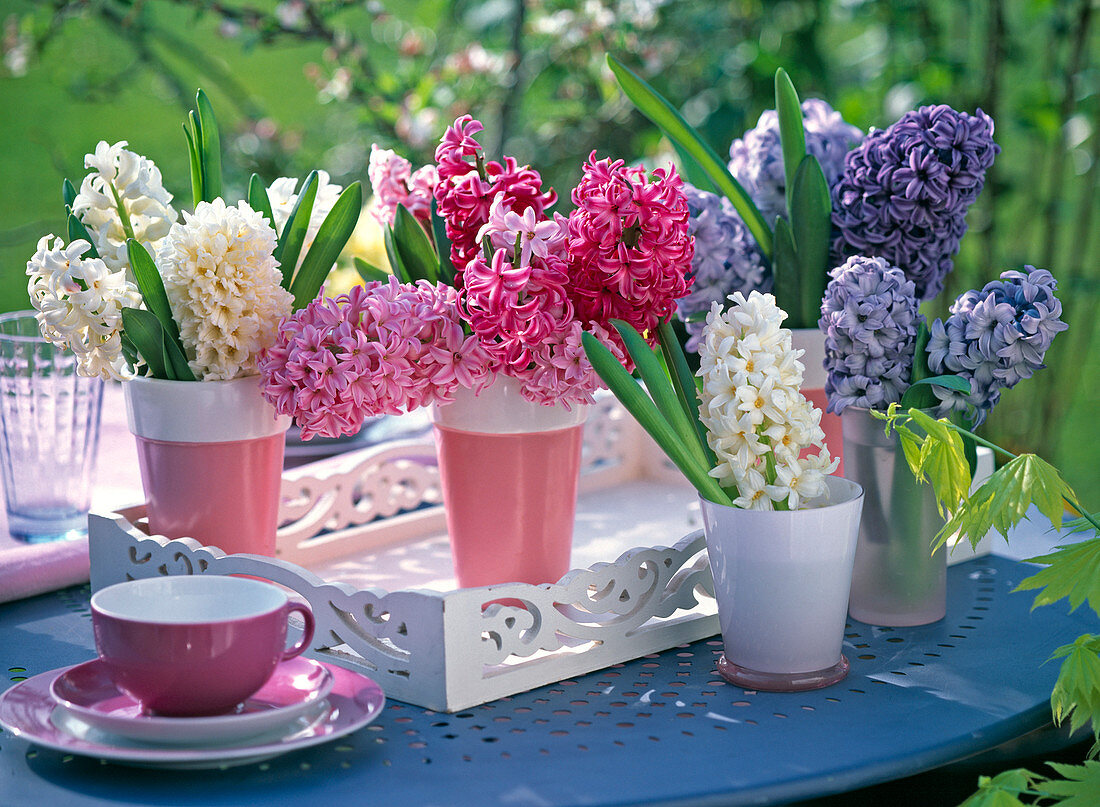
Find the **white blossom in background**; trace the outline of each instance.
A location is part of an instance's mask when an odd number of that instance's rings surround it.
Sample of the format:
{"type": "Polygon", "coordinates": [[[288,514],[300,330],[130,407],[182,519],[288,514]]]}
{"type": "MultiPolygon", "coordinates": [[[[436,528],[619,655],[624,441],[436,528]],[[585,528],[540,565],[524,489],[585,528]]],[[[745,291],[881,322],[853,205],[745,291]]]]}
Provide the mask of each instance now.
{"type": "MultiPolygon", "coordinates": [[[[320,169],[317,173],[317,190],[304,241],[295,269],[299,266],[312,245],[323,222],[338,199],[343,189],[341,186],[331,183],[329,174],[320,169]]],[[[268,187],[267,192],[277,233],[282,233],[298,199],[297,186],[299,179],[290,177],[279,177],[268,187]]]]}
{"type": "Polygon", "coordinates": [[[234,208],[219,198],[211,202],[200,202],[193,214],[183,213],[184,222],[175,225],[161,244],[156,260],[192,371],[202,380],[227,380],[256,373],[259,352],[274,343],[280,319],[290,313],[293,296],[280,285],[282,278],[273,255],[277,236],[262,215],[242,201],[234,208]]]}
{"type": "Polygon", "coordinates": [[[134,374],[121,351],[122,309],[140,307],[142,299],[137,287],[126,279],[124,272],[112,272],[102,259],[81,257],[90,247],[87,241],[77,239],[66,247],[61,239],[50,234],[39,240],[35,254],[27,264],[28,290],[42,336],[53,344],[70,348],[77,356],[79,374],[89,376],[98,376],[106,380],[129,378],[134,374]]]}
{"type": "Polygon", "coordinates": [[[89,232],[100,257],[111,271],[118,272],[129,267],[126,243],[127,237],[120,206],[130,224],[134,238],[152,254],[177,219],[177,214],[171,205],[172,195],[164,188],[160,171],[152,161],[125,148],[127,141],[120,141],[112,145],[100,140],[94,152],[85,155],[85,167],[94,171],[84,177],[78,194],[72,205],[73,212],[89,232]]]}
{"type": "Polygon", "coordinates": [[[746,509],[773,510],[778,502],[794,510],[826,494],[825,478],[839,463],[829,457],[820,423],[821,414],[800,392],[804,368],[799,359],[803,352],[792,348],[790,330],[780,327],[787,314],[776,306],[774,295],[752,291],[747,298],[740,291],[729,296],[730,306],[723,311],[718,302],[712,304],[700,346],[701,367],[697,375],[702,378],[700,418],[708,433],[708,442],[718,461],[711,473],[725,489],[737,492],[733,504],[746,509]],[[799,456],[814,446],[819,450],[799,456]]]}

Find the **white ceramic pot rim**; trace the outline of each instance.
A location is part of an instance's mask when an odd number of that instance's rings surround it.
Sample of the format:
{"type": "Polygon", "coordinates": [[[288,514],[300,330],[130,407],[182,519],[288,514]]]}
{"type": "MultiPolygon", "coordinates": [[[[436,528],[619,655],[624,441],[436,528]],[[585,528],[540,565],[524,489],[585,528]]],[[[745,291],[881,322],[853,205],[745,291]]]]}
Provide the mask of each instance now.
{"type": "Polygon", "coordinates": [[[588,414],[588,405],[574,405],[568,410],[562,404],[546,405],[531,402],[522,397],[520,381],[499,374],[490,387],[476,394],[465,388],[458,388],[453,402],[446,404],[432,404],[431,419],[435,425],[458,431],[492,434],[516,434],[562,430],[583,424],[588,414]]]}
{"type": "Polygon", "coordinates": [[[747,514],[754,514],[754,518],[765,520],[772,516],[795,517],[802,513],[826,513],[837,508],[844,507],[863,498],[864,490],[862,486],[855,482],[846,478],[837,476],[829,476],[825,478],[830,498],[829,503],[823,506],[808,508],[801,508],[791,511],[776,511],[750,510],[713,502],[700,495],[700,500],[710,507],[732,510],[740,510],[747,514]]]}
{"type": "Polygon", "coordinates": [[[138,437],[166,442],[207,443],[229,442],[268,437],[283,433],[290,427],[290,417],[276,415],[275,410],[261,395],[259,375],[226,381],[178,381],[139,377],[123,382],[129,430],[138,437]]]}

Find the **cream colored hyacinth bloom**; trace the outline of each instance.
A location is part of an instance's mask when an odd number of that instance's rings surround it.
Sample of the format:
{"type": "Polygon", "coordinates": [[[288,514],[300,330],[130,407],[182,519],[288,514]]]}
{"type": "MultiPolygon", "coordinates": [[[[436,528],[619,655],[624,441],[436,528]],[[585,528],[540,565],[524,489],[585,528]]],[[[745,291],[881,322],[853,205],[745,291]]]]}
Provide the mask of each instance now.
{"type": "Polygon", "coordinates": [[[158,244],[178,218],[171,205],[172,195],[164,188],[160,171],[151,160],[126,149],[127,141],[121,141],[112,145],[100,140],[94,152],[85,156],[85,167],[93,169],[84,179],[72,206],[73,212],[88,230],[103,261],[112,271],[119,272],[129,267],[126,243],[127,234],[119,208],[121,204],[135,239],[154,255],[158,244]]]}
{"type": "Polygon", "coordinates": [[[35,254],[27,264],[28,290],[43,337],[54,344],[70,348],[78,356],[78,373],[88,376],[98,376],[106,380],[132,377],[133,371],[128,366],[121,350],[122,307],[140,307],[142,299],[135,285],[126,280],[124,273],[111,271],[102,259],[81,257],[90,247],[88,241],[76,240],[66,247],[62,239],[48,234],[39,240],[35,254]]]}
{"type": "MultiPolygon", "coordinates": [[[[296,265],[299,266],[313,243],[322,223],[332,209],[343,190],[341,186],[330,183],[329,173],[319,169],[317,181],[317,190],[302,248],[296,265]]],[[[289,177],[280,177],[273,182],[267,190],[273,218],[277,232],[281,233],[298,199],[297,188],[298,179],[289,177]]]]}
{"type": "Polygon", "coordinates": [[[800,392],[803,376],[802,351],[792,349],[790,330],[780,327],[787,314],[777,307],[773,295],[752,291],[747,298],[739,291],[728,298],[731,303],[724,311],[717,302],[709,312],[700,347],[701,366],[698,375],[703,379],[700,416],[719,464],[710,472],[724,488],[738,492],[733,504],[741,508],[771,510],[780,502],[793,510],[826,494],[825,478],[839,463],[829,457],[820,423],[821,414],[800,392]],[[802,452],[814,445],[819,450],[800,458],[802,452]]]}
{"type": "Polygon", "coordinates": [[[218,198],[212,202],[200,202],[193,214],[183,213],[184,222],[174,225],[159,247],[157,262],[193,373],[202,380],[227,380],[255,373],[260,351],[274,342],[279,321],[291,311],[293,296],[280,285],[282,278],[273,255],[277,235],[262,216],[242,201],[234,208],[218,198]]]}

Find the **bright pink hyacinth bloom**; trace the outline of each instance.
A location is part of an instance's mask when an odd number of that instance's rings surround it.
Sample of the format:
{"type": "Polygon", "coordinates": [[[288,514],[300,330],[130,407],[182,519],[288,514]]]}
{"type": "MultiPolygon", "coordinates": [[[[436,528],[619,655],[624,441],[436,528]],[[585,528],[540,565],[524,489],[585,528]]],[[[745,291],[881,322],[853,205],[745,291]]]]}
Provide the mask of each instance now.
{"type": "Polygon", "coordinates": [[[575,208],[568,220],[569,235],[570,295],[580,321],[595,321],[608,328],[610,319],[623,319],[652,340],[657,325],[671,317],[677,299],[687,294],[691,284],[690,268],[695,246],[688,232],[689,212],[682,181],[673,169],[658,169],[649,174],[642,167],[627,167],[622,160],[596,160],[594,151],[586,164],[583,177],[571,195],[575,208]]]}
{"type": "Polygon", "coordinates": [[[316,435],[333,438],[358,432],[367,416],[403,413],[430,403],[451,401],[458,386],[479,390],[491,382],[492,360],[475,336],[464,335],[456,290],[420,281],[416,285],[402,284],[392,277],[389,282],[354,287],[348,294],[333,298],[318,298],[283,321],[275,344],[263,352],[258,366],[263,380],[263,395],[279,413],[294,416],[306,441],[316,435]]]}
{"type": "Polygon", "coordinates": [[[387,149],[381,149],[373,143],[367,172],[377,203],[371,212],[381,225],[393,225],[398,204],[403,205],[424,225],[427,232],[431,233],[431,204],[435,185],[439,179],[435,165],[425,165],[413,173],[409,161],[387,149]]]}
{"type": "Polygon", "coordinates": [[[489,220],[491,204],[501,194],[508,209],[520,215],[530,207],[541,220],[544,209],[555,202],[557,194],[551,189],[543,191],[540,174],[528,166],[519,166],[514,158],[505,156],[503,165],[495,161],[485,162],[482,148],[473,136],[483,129],[482,123],[464,114],[445,132],[435,153],[438,169],[438,179],[434,192],[439,214],[445,219],[447,235],[451,242],[451,261],[459,275],[457,282],[461,285],[464,281],[462,274],[470,262],[482,252],[477,234],[489,220]]]}

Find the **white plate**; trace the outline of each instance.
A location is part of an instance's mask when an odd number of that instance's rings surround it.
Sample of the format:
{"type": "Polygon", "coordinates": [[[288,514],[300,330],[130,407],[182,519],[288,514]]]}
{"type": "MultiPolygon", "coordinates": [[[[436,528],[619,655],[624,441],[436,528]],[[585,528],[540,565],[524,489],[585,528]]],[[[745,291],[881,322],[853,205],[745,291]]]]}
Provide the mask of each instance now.
{"type": "Polygon", "coordinates": [[[70,668],[63,668],[38,675],[19,683],[0,695],[0,726],[14,735],[37,745],[65,753],[103,759],[132,766],[177,769],[206,769],[248,764],[330,741],[360,729],[379,716],[386,700],[381,688],[366,676],[332,665],[324,664],[333,677],[333,687],[327,698],[284,727],[237,743],[190,747],[157,746],[114,735],[89,725],[55,701],[50,691],[53,681],[70,668]]]}
{"type": "Polygon", "coordinates": [[[99,658],[68,669],[53,680],[50,690],[56,701],[87,725],[118,736],[160,745],[210,745],[236,742],[284,727],[311,709],[328,695],[333,685],[333,676],[322,663],[301,657],[279,663],[271,678],[263,687],[229,714],[201,717],[168,717],[147,713],[139,701],[118,689],[110,678],[106,665],[99,658]]]}

